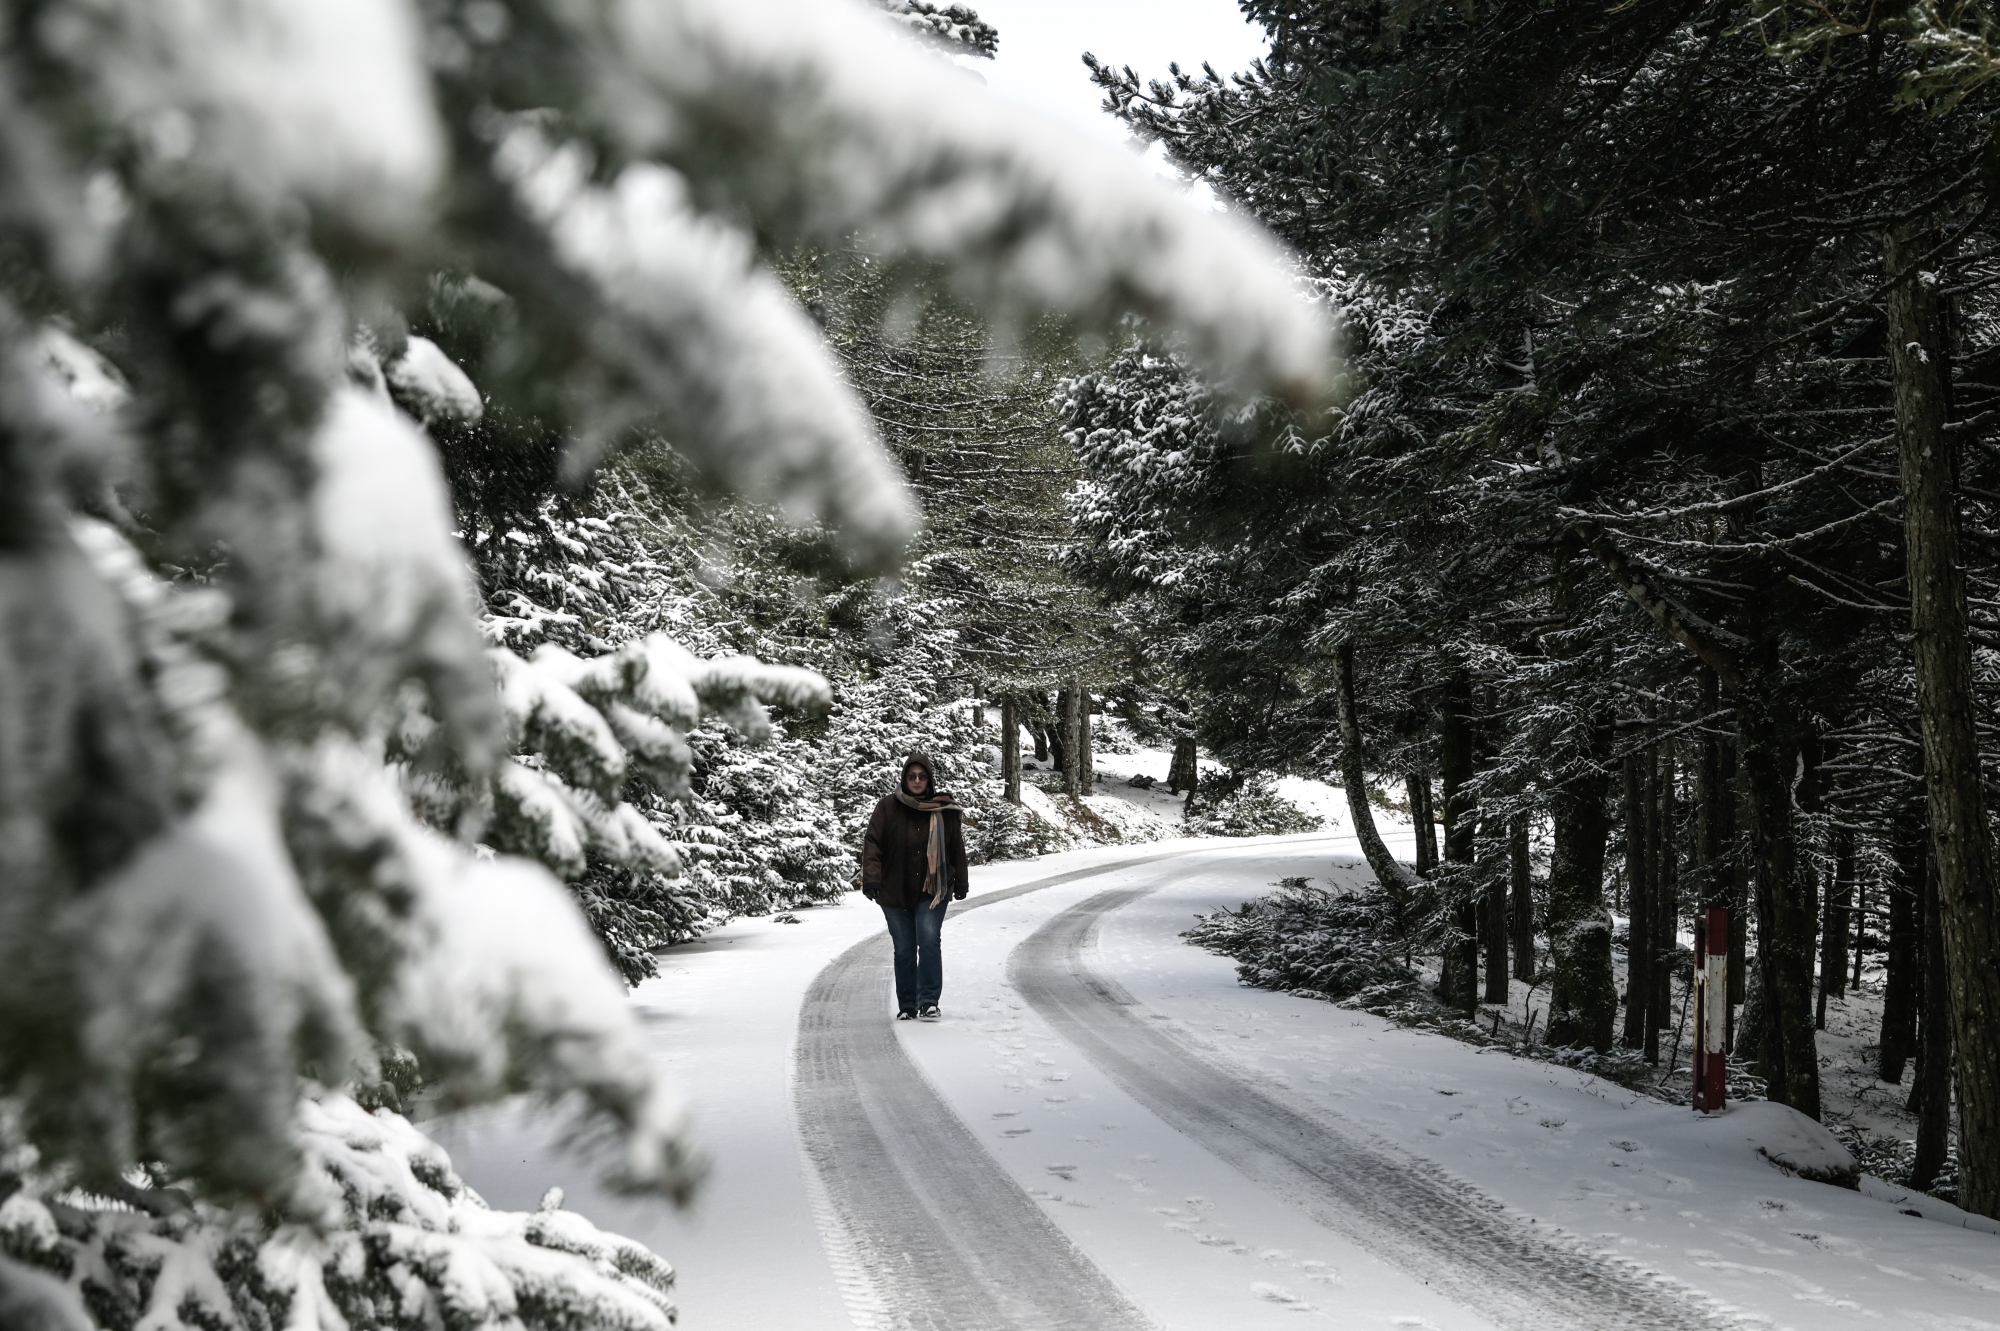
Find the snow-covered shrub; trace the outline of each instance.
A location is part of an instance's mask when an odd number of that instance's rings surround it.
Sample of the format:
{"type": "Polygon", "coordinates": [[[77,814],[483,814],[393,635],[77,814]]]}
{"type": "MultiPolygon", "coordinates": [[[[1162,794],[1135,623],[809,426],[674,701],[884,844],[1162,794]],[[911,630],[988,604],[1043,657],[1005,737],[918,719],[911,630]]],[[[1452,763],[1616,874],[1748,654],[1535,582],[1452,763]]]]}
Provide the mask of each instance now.
{"type": "Polygon", "coordinates": [[[1181,935],[1199,946],[1238,961],[1238,977],[1247,985],[1289,992],[1304,991],[1334,999],[1347,999],[1364,993],[1397,994],[1413,992],[1418,978],[1404,962],[1393,903],[1379,885],[1348,894],[1313,888],[1305,877],[1284,878],[1268,897],[1199,917],[1196,926],[1181,935]]]}
{"type": "MultiPolygon", "coordinates": [[[[1854,1157],[1859,1173],[1872,1175],[1895,1187],[1908,1187],[1916,1152],[1916,1142],[1911,1139],[1872,1134],[1852,1125],[1831,1125],[1830,1129],[1854,1157]]],[[[1948,1202],[1957,1203],[1959,1167],[1956,1140],[1947,1145],[1944,1160],[1930,1188],[1925,1190],[1929,1195],[1948,1202]]]]}
{"type": "Polygon", "coordinates": [[[294,1200],[280,1211],[263,1215],[220,1208],[163,1171],[136,1172],[102,1192],[63,1187],[53,1178],[36,1178],[31,1152],[16,1144],[0,1163],[0,1253],[55,1273],[101,1326],[120,1331],[204,1331],[251,1326],[317,1331],[493,1326],[586,1327],[608,1331],[667,1331],[674,1323],[673,1268],[639,1244],[598,1230],[580,1215],[561,1209],[561,1192],[552,1188],[535,1214],[494,1212],[454,1174],[444,1152],[404,1119],[385,1110],[367,1111],[347,1096],[322,1090],[300,1101],[297,1129],[303,1163],[294,1200]]]}
{"type": "Polygon", "coordinates": [[[1219,774],[1204,775],[1191,812],[1183,820],[1184,834],[1195,836],[1248,836],[1289,834],[1316,831],[1323,826],[1323,820],[1277,793],[1274,782],[1265,774],[1252,774],[1239,783],[1219,774]]]}

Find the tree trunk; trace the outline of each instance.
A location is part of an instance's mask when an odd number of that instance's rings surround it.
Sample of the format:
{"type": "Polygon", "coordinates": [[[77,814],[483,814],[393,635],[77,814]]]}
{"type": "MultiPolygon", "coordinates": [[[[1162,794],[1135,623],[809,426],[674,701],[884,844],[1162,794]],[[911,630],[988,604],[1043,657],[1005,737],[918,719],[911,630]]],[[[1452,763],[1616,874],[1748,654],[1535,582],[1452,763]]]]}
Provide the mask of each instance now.
{"type": "MultiPolygon", "coordinates": [[[[2000,1217],[2000,915],[1980,776],[1965,588],[1960,564],[1956,452],[1945,428],[1949,410],[1948,343],[1945,301],[1933,274],[1912,272],[1888,292],[1890,370],[1895,399],[1918,707],[1924,742],[1928,804],[1954,1028],[1960,1132],[1959,1205],[1977,1214],[2000,1217]]],[[[1885,244],[1885,262],[1891,274],[1913,269],[1928,237],[1890,233],[1885,244]]]]}
{"type": "Polygon", "coordinates": [[[1079,779],[1083,794],[1093,794],[1095,789],[1094,760],[1092,734],[1092,697],[1080,677],[1074,686],[1079,699],[1077,748],[1079,779]]]}
{"type": "Polygon", "coordinates": [[[1399,912],[1407,909],[1410,890],[1416,882],[1411,871],[1392,857],[1378,834],[1368,802],[1364,755],[1354,693],[1354,648],[1351,640],[1343,641],[1336,649],[1336,698],[1341,741],[1340,750],[1341,776],[1357,841],[1376,879],[1395,901],[1399,912]]]}
{"type": "MultiPolygon", "coordinates": [[[[1484,1001],[1490,1004],[1506,1004],[1510,997],[1508,954],[1510,938],[1508,917],[1509,879],[1490,867],[1486,871],[1486,885],[1482,916],[1482,926],[1485,940],[1483,961],[1484,1001]]],[[[1490,819],[1485,830],[1490,843],[1502,829],[1490,819]]]]}
{"type": "Polygon", "coordinates": [[[1732,806],[1731,820],[1730,865],[1727,884],[1731,914],[1728,967],[1729,1002],[1739,1006],[1746,1001],[1748,969],[1747,951],[1753,872],[1748,842],[1749,816],[1749,799],[1745,781],[1741,777],[1741,728],[1735,743],[1723,747],[1722,764],[1732,806]]]}
{"type": "Polygon", "coordinates": [[[1437,866],[1437,854],[1432,832],[1433,823],[1428,776],[1412,771],[1405,778],[1407,800],[1410,808],[1413,831],[1415,868],[1418,875],[1428,877],[1437,866]]]}
{"type": "Polygon", "coordinates": [[[1856,851],[1853,830],[1843,826],[1833,830],[1834,878],[1827,894],[1822,938],[1818,1002],[1815,1017],[1816,1028],[1824,1030],[1827,998],[1844,996],[1846,988],[1846,957],[1855,887],[1856,851]]]}
{"type": "Polygon", "coordinates": [[[1649,1062],[1658,1063],[1660,1031],[1674,1025],[1671,983],[1678,955],[1679,889],[1679,861],[1676,751],[1671,740],[1657,747],[1650,768],[1653,778],[1652,816],[1649,825],[1652,841],[1649,864],[1653,874],[1652,897],[1654,918],[1649,976],[1653,989],[1648,1006],[1649,1020],[1645,1054],[1649,1062]]]}
{"type": "Polygon", "coordinates": [[[1861,984],[1867,929],[1868,910],[1867,885],[1865,880],[1856,880],[1855,903],[1853,915],[1853,956],[1849,987],[1858,991],[1861,984]]]}
{"type": "Polygon", "coordinates": [[[1515,978],[1530,984],[1535,980],[1535,924],[1528,820],[1525,814],[1513,818],[1509,831],[1509,855],[1515,978]]]}
{"type": "Polygon", "coordinates": [[[1477,899],[1469,876],[1475,853],[1476,811],[1468,787],[1474,767],[1470,684],[1463,671],[1454,670],[1445,682],[1440,709],[1440,770],[1444,808],[1446,863],[1461,867],[1451,884],[1453,936],[1447,941],[1441,964],[1440,995],[1445,1004],[1475,1017],[1478,999],[1477,979],[1478,945],[1477,899]]]}
{"type": "Polygon", "coordinates": [[[1648,861],[1651,839],[1647,832],[1644,768],[1649,755],[1643,752],[1628,753],[1622,761],[1622,810],[1624,826],[1628,930],[1625,1014],[1621,1045],[1636,1049],[1643,1048],[1651,991],[1649,964],[1652,952],[1650,903],[1648,889],[1652,877],[1648,861]]]}
{"type": "MultiPolygon", "coordinates": [[[[1601,1053],[1611,1049],[1618,997],[1611,963],[1611,921],[1604,901],[1603,882],[1608,820],[1606,807],[1611,731],[1608,717],[1592,717],[1576,737],[1582,749],[1580,771],[1551,793],[1550,806],[1554,826],[1547,924],[1551,950],[1552,982],[1546,1041],[1555,1046],[1587,1045],[1601,1053]]],[[[1583,607],[1582,570],[1584,551],[1580,540],[1571,537],[1556,554],[1551,608],[1560,622],[1573,622],[1583,607]]]]}
{"type": "MultiPolygon", "coordinates": [[[[1923,1191],[1931,1187],[1944,1163],[1949,1142],[1952,1093],[1952,995],[1948,968],[1938,875],[1928,872],[1923,879],[1922,907],[1924,940],[1923,997],[1915,1085],[1910,1106],[1918,1118],[1914,1155],[1908,1185],[1923,1191]]],[[[1963,1186],[1963,1162],[1961,1158],[1961,1191],[1963,1186]]]]}
{"type": "Polygon", "coordinates": [[[1761,1034],[1762,1069],[1770,1098],[1817,1119],[1819,1115],[1818,1059],[1811,1018],[1812,944],[1817,922],[1816,896],[1797,862],[1792,776],[1799,753],[1796,737],[1776,714],[1779,704],[1768,695],[1770,672],[1768,667],[1738,701],[1744,770],[1749,790],[1758,923],[1758,956],[1765,1027],[1761,1034]]]}
{"type": "Polygon", "coordinates": [[[1604,859],[1609,827],[1606,805],[1608,780],[1600,766],[1608,760],[1610,747],[1609,725],[1594,724],[1586,735],[1588,758],[1596,766],[1575,777],[1551,796],[1554,842],[1549,884],[1549,929],[1553,978],[1547,1040],[1554,1046],[1587,1045],[1601,1053],[1612,1046],[1617,997],[1611,958],[1611,922],[1603,894],[1604,859]]]}
{"type": "Polygon", "coordinates": [[[1017,700],[1010,694],[1001,702],[1001,771],[1004,787],[1004,799],[1016,804],[1021,803],[1022,753],[1017,700]]]}
{"type": "Polygon", "coordinates": [[[1898,874],[1887,890],[1888,922],[1885,958],[1884,999],[1878,1051],[1878,1077],[1888,1083],[1900,1085],[1908,1057],[1914,1049],[1921,996],[1923,929],[1921,906],[1924,880],[1929,874],[1928,834],[1919,808],[1893,847],[1898,874]]]}
{"type": "Polygon", "coordinates": [[[1192,795],[1198,784],[1198,761],[1196,741],[1191,737],[1176,738],[1168,779],[1169,790],[1173,793],[1192,795]]]}
{"type": "Polygon", "coordinates": [[[1050,758],[1050,750],[1048,730],[1046,726],[1041,724],[1031,724],[1030,731],[1034,741],[1034,756],[1036,761],[1044,763],[1048,762],[1050,758]]]}
{"type": "Polygon", "coordinates": [[[1064,774],[1064,791],[1072,800],[1084,794],[1082,781],[1084,732],[1083,727],[1083,711],[1086,706],[1080,686],[1074,682],[1062,690],[1062,751],[1057,758],[1064,774]]]}

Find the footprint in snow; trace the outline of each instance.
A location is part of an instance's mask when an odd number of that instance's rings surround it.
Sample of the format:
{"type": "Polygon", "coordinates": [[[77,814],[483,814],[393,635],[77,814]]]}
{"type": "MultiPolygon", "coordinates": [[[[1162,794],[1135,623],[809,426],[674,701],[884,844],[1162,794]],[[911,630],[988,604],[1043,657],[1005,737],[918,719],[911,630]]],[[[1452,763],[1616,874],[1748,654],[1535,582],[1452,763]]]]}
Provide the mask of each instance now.
{"type": "Polygon", "coordinates": [[[1267,1282],[1256,1282],[1251,1285],[1251,1292],[1256,1298],[1278,1304],[1289,1306],[1301,1311],[1309,1310],[1306,1300],[1281,1286],[1267,1282]]]}

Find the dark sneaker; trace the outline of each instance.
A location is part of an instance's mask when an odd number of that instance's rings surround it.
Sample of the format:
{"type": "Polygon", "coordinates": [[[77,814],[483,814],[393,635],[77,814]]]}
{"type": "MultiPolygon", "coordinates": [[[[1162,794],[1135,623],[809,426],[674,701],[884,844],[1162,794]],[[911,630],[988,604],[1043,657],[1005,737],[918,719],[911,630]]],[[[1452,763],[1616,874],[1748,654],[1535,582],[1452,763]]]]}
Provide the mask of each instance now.
{"type": "Polygon", "coordinates": [[[917,1014],[919,1018],[928,1021],[935,1021],[940,1019],[939,1007],[935,1004],[929,1004],[922,1007],[917,1014]]]}
{"type": "Polygon", "coordinates": [[[897,1014],[897,1020],[911,1020],[916,1018],[918,1014],[915,1010],[907,1009],[902,1009],[897,1014]]]}

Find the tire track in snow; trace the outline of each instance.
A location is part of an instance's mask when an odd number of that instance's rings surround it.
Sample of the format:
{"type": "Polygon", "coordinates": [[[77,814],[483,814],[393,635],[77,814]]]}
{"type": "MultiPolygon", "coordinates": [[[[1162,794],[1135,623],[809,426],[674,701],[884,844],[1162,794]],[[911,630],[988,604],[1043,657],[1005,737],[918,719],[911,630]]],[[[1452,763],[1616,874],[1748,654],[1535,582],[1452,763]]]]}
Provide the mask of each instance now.
{"type": "MultiPolygon", "coordinates": [[[[817,976],[802,1002],[794,1060],[793,1098],[800,1142],[825,1212],[828,1254],[857,1321],[888,1331],[1151,1331],[1152,1323],[1069,1240],[1005,1172],[937,1094],[905,1052],[891,1023],[886,992],[892,973],[888,936],[878,935],[847,949],[817,976]]],[[[1056,885],[1190,852],[1176,851],[1121,860],[1027,883],[954,906],[954,914],[1056,885]]]]}
{"type": "Polygon", "coordinates": [[[1299,1204],[1314,1220],[1510,1331],[1690,1331],[1719,1325],[1702,1298],[1665,1281],[1534,1234],[1473,1188],[1333,1114],[1296,1107],[1210,1061],[1169,1031],[1121,985],[1091,969],[1085,955],[1104,916],[1156,890],[1156,884],[1104,891],[1056,915],[1016,947],[1008,961],[1008,980],[1033,1008],[1109,1078],[1158,1117],[1260,1185],[1299,1204]]]}

